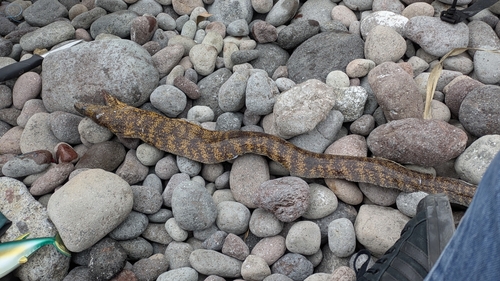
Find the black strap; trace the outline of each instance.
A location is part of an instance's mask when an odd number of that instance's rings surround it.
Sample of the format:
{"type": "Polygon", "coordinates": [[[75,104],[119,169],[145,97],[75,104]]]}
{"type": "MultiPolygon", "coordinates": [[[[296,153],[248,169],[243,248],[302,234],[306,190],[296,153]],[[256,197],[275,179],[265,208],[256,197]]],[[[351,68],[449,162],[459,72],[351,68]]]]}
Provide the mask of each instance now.
{"type": "Polygon", "coordinates": [[[441,12],[441,17],[440,15],[441,20],[453,24],[455,24],[465,20],[466,19],[473,16],[482,10],[487,8],[495,4],[499,0],[478,0],[472,5],[465,9],[461,10],[456,9],[457,0],[454,0],[451,6],[448,10],[441,12]]]}
{"type": "Polygon", "coordinates": [[[369,263],[370,263],[371,259],[371,252],[366,249],[361,249],[355,256],[353,260],[353,267],[355,271],[357,279],[358,278],[359,278],[367,271],[369,263]],[[366,261],[362,264],[360,268],[358,269],[356,265],[357,263],[358,258],[363,255],[367,255],[367,257],[366,261]]]}

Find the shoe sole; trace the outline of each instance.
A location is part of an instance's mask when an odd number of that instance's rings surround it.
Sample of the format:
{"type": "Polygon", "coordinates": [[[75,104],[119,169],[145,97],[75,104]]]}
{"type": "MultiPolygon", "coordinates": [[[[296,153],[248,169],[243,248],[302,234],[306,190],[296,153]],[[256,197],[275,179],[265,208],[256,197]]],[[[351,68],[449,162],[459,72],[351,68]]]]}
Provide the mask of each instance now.
{"type": "Polygon", "coordinates": [[[428,251],[429,269],[433,266],[448,243],[452,236],[455,230],[454,221],[450,204],[446,194],[434,194],[426,197],[420,202],[418,208],[426,210],[427,218],[427,229],[428,251]]]}

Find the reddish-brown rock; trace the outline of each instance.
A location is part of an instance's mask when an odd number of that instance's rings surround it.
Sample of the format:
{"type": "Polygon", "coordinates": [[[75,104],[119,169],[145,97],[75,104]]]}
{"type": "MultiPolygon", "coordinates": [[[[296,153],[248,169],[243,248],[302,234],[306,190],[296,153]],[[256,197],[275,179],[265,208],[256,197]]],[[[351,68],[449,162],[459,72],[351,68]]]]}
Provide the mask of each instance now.
{"type": "Polygon", "coordinates": [[[422,118],[423,114],[424,105],[422,97],[412,76],[397,64],[393,62],[385,62],[375,67],[368,75],[368,81],[376,97],[378,103],[382,109],[387,121],[398,120],[409,118],[422,118]]]}
{"type": "Polygon", "coordinates": [[[456,157],[465,149],[467,141],[467,136],[464,131],[454,126],[439,120],[426,120],[414,118],[410,118],[402,120],[396,120],[380,126],[374,129],[367,139],[368,146],[374,156],[386,158],[404,164],[412,164],[424,166],[434,166],[447,161],[456,157]]]}

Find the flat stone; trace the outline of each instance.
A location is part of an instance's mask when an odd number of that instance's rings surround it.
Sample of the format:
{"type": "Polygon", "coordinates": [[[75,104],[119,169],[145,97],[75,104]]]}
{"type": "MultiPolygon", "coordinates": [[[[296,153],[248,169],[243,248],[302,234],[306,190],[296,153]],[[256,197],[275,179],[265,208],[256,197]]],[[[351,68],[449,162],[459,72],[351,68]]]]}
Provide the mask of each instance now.
{"type": "Polygon", "coordinates": [[[338,32],[327,32],[320,33],[310,38],[298,46],[293,52],[286,64],[289,72],[289,78],[297,83],[301,83],[309,79],[317,79],[324,82],[329,72],[336,70],[345,71],[346,67],[350,61],[360,58],[364,58],[364,42],[358,35],[338,32]],[[337,50],[335,53],[329,50],[337,50]]]}
{"type": "Polygon", "coordinates": [[[368,146],[374,155],[402,163],[426,166],[434,166],[443,163],[460,155],[466,147],[467,140],[467,136],[465,132],[445,122],[437,120],[427,120],[411,118],[391,122],[380,126],[373,130],[367,139],[368,146]]]}
{"type": "Polygon", "coordinates": [[[50,218],[56,226],[66,246],[70,251],[79,252],[89,248],[105,236],[126,219],[132,209],[133,203],[133,197],[131,188],[124,180],[112,173],[97,169],[92,169],[82,172],[74,177],[64,185],[55,193],[51,196],[47,209],[50,218]]]}
{"type": "Polygon", "coordinates": [[[202,274],[209,275],[217,275],[222,277],[233,278],[239,277],[241,272],[242,262],[236,259],[212,250],[198,249],[192,252],[189,258],[190,263],[193,268],[198,272],[202,274]]]}
{"type": "Polygon", "coordinates": [[[102,40],[79,44],[62,52],[57,52],[44,59],[43,68],[43,77],[42,94],[45,107],[50,112],[58,110],[78,114],[74,107],[75,102],[79,101],[93,103],[103,102],[101,90],[106,89],[116,97],[127,104],[137,107],[143,104],[157,85],[159,76],[153,64],[149,53],[136,43],[126,40],[102,40]],[[116,85],[110,89],[109,85],[116,85]],[[93,81],[90,85],[87,81],[93,81]]]}
{"type": "Polygon", "coordinates": [[[405,37],[416,43],[429,54],[440,57],[444,55],[453,49],[467,47],[469,43],[469,30],[466,24],[462,22],[454,25],[448,24],[437,17],[421,16],[410,18],[405,27],[405,37]]]}

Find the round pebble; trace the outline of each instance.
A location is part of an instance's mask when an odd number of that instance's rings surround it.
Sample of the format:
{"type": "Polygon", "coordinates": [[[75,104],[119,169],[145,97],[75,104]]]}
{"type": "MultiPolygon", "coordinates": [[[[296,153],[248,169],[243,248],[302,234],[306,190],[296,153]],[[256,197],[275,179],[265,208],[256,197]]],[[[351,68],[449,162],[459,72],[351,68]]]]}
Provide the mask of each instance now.
{"type": "Polygon", "coordinates": [[[172,198],[172,209],[174,217],[181,228],[189,231],[196,230],[201,230],[206,228],[216,221],[217,215],[217,209],[206,189],[199,184],[192,181],[184,181],[177,186],[173,191],[172,198]]]}
{"type": "Polygon", "coordinates": [[[172,241],[167,247],[165,252],[165,256],[168,262],[170,269],[174,269],[186,267],[190,267],[189,261],[189,257],[191,253],[194,249],[190,244],[182,242],[172,241]]]}
{"type": "Polygon", "coordinates": [[[303,255],[291,253],[286,254],[273,264],[271,268],[273,273],[279,273],[287,276],[295,281],[302,280],[313,273],[313,266],[311,262],[306,259],[303,255]]]}
{"type": "Polygon", "coordinates": [[[333,254],[339,257],[347,257],[353,254],[355,250],[356,246],[356,238],[354,230],[354,226],[350,220],[346,218],[340,218],[331,222],[328,226],[328,243],[329,247],[333,254]]]}
{"type": "Polygon", "coordinates": [[[50,198],[47,210],[50,218],[54,223],[66,246],[70,251],[79,252],[89,248],[124,221],[132,209],[133,203],[133,195],[130,186],[123,180],[115,174],[99,169],[91,169],[80,173],[74,177],[64,185],[50,198]],[[73,223],[78,220],[78,224],[73,223]]]}
{"type": "Polygon", "coordinates": [[[310,190],[310,204],[308,210],[301,216],[307,219],[317,219],[325,217],[329,215],[334,212],[337,208],[338,202],[337,198],[332,190],[325,186],[318,184],[309,184],[310,190]]]}
{"type": "Polygon", "coordinates": [[[146,215],[138,212],[132,211],[123,222],[114,229],[109,235],[112,239],[117,240],[127,240],[137,238],[146,228],[148,224],[148,219],[146,215]]]}
{"type": "Polygon", "coordinates": [[[305,213],[309,206],[310,193],[309,186],[302,179],[294,177],[286,177],[264,182],[257,191],[255,202],[257,206],[262,208],[272,213],[281,221],[286,222],[290,222],[296,219],[305,213]]]}
{"type": "Polygon", "coordinates": [[[186,240],[188,236],[188,232],[182,229],[177,223],[175,219],[176,218],[171,218],[166,221],[165,226],[165,227],[167,231],[174,241],[176,241],[181,242],[186,240]]]}
{"type": "Polygon", "coordinates": [[[263,258],[253,255],[249,255],[244,261],[242,265],[241,276],[247,280],[261,280],[270,275],[271,275],[271,269],[263,258]]]}
{"type": "Polygon", "coordinates": [[[217,217],[216,222],[217,226],[220,230],[224,231],[238,235],[246,232],[248,228],[248,224],[250,220],[250,212],[247,207],[242,204],[238,202],[225,201],[221,202],[217,205],[217,217]]]}
{"type": "Polygon", "coordinates": [[[287,248],[290,252],[295,253],[306,255],[311,255],[317,252],[320,248],[321,236],[320,229],[318,225],[312,222],[308,221],[300,221],[293,224],[287,234],[285,243],[287,248]]]}

